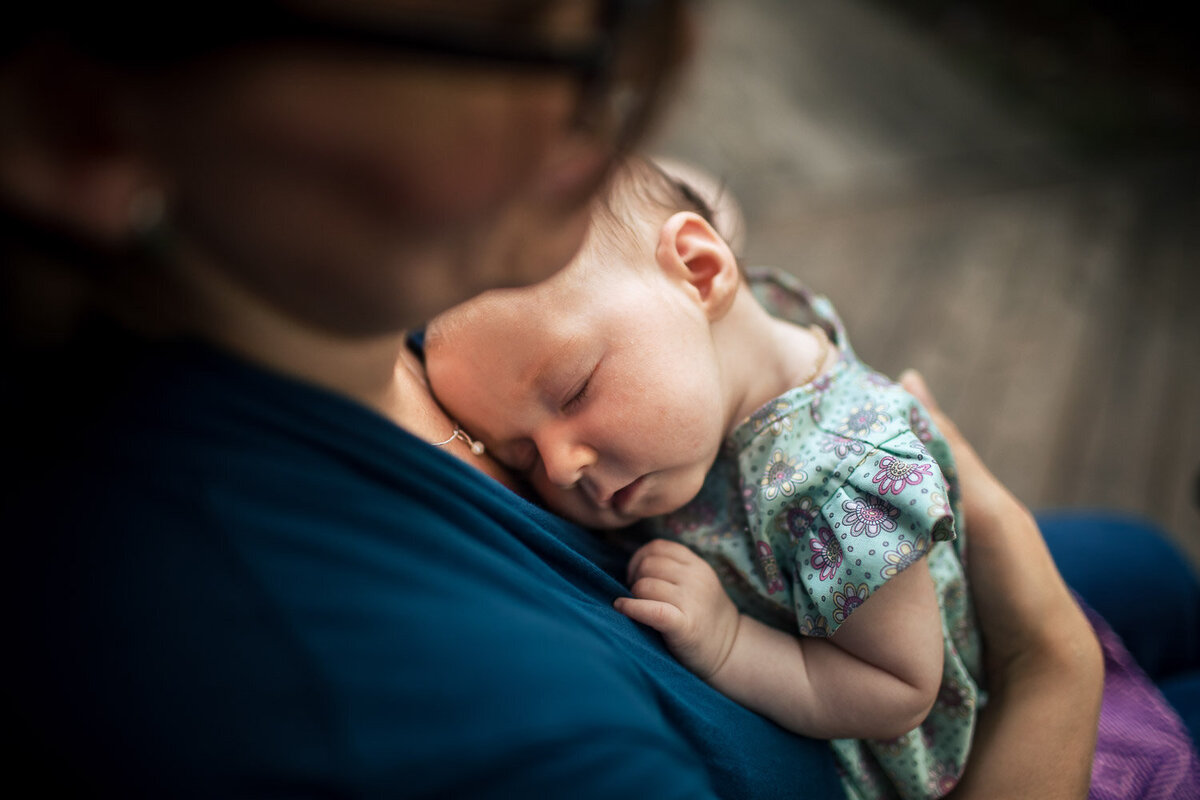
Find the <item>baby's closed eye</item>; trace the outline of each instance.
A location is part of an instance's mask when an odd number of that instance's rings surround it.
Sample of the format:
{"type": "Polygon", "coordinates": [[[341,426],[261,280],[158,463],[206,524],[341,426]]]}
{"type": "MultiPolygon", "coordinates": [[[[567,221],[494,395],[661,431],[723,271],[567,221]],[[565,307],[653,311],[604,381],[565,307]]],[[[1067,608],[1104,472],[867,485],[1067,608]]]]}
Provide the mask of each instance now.
{"type": "Polygon", "coordinates": [[[585,401],[590,384],[590,376],[570,392],[571,393],[562,407],[563,412],[568,413],[578,408],[585,401]]]}

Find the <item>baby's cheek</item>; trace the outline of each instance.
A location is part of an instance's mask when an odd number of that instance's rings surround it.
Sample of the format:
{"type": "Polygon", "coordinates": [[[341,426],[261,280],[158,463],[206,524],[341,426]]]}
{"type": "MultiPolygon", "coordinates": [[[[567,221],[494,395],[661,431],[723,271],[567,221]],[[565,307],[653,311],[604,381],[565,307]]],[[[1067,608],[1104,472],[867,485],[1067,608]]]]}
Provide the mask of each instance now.
{"type": "Polygon", "coordinates": [[[497,442],[495,446],[495,453],[502,462],[511,469],[519,473],[527,480],[532,480],[532,473],[537,461],[537,452],[535,446],[529,440],[517,441],[497,442]]]}
{"type": "Polygon", "coordinates": [[[706,472],[699,464],[688,470],[678,470],[659,476],[657,490],[641,511],[644,516],[658,516],[675,512],[693,500],[701,490],[706,472]]]}
{"type": "Polygon", "coordinates": [[[679,444],[681,458],[705,460],[711,452],[714,456],[724,436],[724,422],[720,408],[715,403],[705,402],[709,398],[699,398],[694,402],[676,408],[674,415],[662,414],[661,419],[669,421],[670,428],[675,432],[675,439],[679,444]]]}

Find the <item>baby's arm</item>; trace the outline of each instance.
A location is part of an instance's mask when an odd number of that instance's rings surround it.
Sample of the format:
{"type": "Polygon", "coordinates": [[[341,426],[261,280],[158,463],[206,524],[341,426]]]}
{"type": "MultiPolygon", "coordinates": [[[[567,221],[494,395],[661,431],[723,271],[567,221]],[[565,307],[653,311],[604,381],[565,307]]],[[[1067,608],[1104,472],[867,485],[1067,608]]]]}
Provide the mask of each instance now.
{"type": "Polygon", "coordinates": [[[630,561],[629,577],[634,597],[617,599],[616,608],[628,616],[661,632],[671,652],[686,666],[724,694],[797,733],[822,738],[894,738],[917,726],[931,710],[941,682],[943,651],[941,625],[934,587],[924,558],[887,582],[845,621],[833,636],[827,639],[792,636],[738,613],[711,567],[683,544],[657,539],[640,548],[630,561]]]}

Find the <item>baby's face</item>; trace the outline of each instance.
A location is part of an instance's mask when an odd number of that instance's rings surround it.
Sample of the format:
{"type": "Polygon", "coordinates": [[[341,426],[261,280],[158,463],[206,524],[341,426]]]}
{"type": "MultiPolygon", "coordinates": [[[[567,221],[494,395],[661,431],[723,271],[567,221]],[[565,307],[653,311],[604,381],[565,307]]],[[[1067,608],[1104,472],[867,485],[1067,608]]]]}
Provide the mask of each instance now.
{"type": "Polygon", "coordinates": [[[721,446],[727,424],[723,389],[708,320],[693,298],[662,274],[643,274],[625,266],[584,271],[586,278],[564,273],[532,288],[492,291],[451,312],[433,327],[447,335],[432,335],[427,360],[430,383],[438,399],[471,435],[482,440],[499,460],[526,476],[552,509],[586,526],[612,528],[677,509],[696,495],[721,446]]]}

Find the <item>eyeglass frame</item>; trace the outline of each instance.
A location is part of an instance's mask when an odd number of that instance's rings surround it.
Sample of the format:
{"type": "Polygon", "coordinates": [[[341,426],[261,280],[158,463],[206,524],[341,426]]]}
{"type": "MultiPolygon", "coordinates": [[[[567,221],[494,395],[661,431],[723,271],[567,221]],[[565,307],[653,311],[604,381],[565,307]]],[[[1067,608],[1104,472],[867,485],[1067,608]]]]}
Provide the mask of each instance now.
{"type": "MultiPolygon", "coordinates": [[[[619,117],[613,137],[615,147],[625,147],[647,115],[661,75],[653,76],[636,96],[620,95],[616,73],[622,44],[632,38],[640,22],[680,7],[680,0],[602,0],[592,41],[578,43],[558,43],[530,38],[499,38],[494,30],[392,24],[304,13],[275,2],[244,9],[236,22],[208,18],[188,20],[192,47],[167,40],[146,41],[144,34],[131,41],[129,32],[108,40],[104,55],[130,66],[155,67],[219,50],[267,42],[292,43],[374,51],[391,56],[432,58],[455,62],[493,64],[509,69],[573,72],[581,86],[573,123],[585,128],[607,98],[610,106],[606,111],[619,117]]],[[[81,31],[81,38],[94,41],[94,28],[81,31]]]]}

